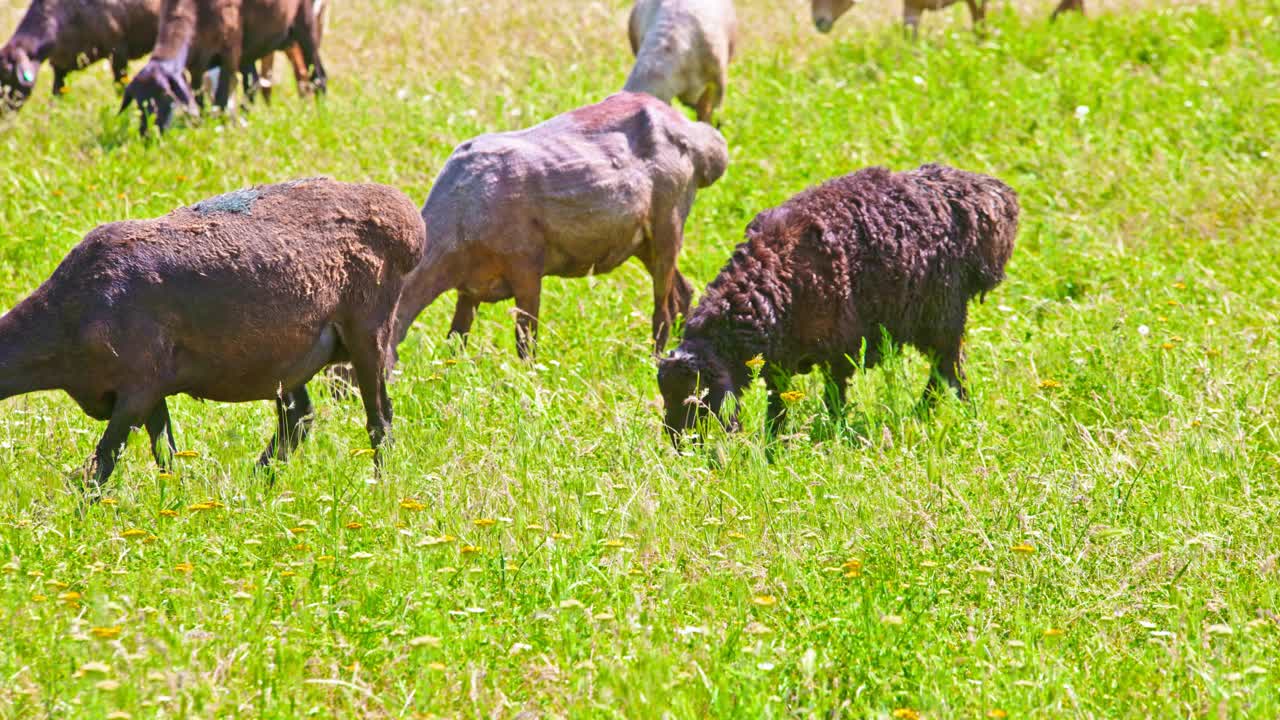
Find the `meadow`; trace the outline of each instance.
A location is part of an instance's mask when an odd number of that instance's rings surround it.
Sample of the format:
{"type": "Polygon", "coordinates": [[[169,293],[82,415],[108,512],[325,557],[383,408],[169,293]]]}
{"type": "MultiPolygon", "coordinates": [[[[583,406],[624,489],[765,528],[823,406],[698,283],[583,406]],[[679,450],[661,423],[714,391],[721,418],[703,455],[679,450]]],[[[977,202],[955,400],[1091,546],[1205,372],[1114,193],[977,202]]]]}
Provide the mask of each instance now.
{"type": "MultiPolygon", "coordinates": [[[[136,432],[100,504],[85,504],[78,473],[102,430],[62,394],[42,393],[0,402],[0,717],[466,717],[1185,718],[1280,717],[1280,278],[1280,3],[1110,2],[1048,24],[1049,4],[996,5],[983,36],[971,34],[963,6],[926,15],[918,43],[903,39],[893,5],[854,8],[829,37],[813,32],[805,3],[738,0],[743,35],[721,118],[733,158],[726,178],[697,196],[681,265],[699,290],[713,278],[754,214],[823,179],[878,163],[900,170],[935,161],[999,176],[1019,192],[1024,216],[1007,280],[971,313],[967,346],[972,402],[945,401],[927,418],[913,412],[928,366],[911,350],[854,379],[843,424],[825,421],[816,377],[800,380],[789,434],[770,449],[763,433],[764,388],[744,397],[744,432],[677,453],[664,438],[649,335],[650,282],[638,262],[603,277],[545,282],[537,362],[516,360],[509,303],[483,306],[466,348],[445,340],[453,295],[428,308],[403,346],[394,384],[395,444],[375,475],[359,402],[313,382],[319,417],[312,437],[270,483],[251,466],[272,430],[271,407],[170,400],[180,451],[174,474],[160,473],[136,432]]],[[[103,221],[149,217],[248,184],[315,175],[396,185],[420,203],[453,145],[480,132],[517,128],[600,98],[621,86],[629,66],[625,2],[376,0],[336,3],[322,50],[332,83],[322,103],[300,101],[278,62],[276,102],[227,119],[186,120],[164,137],[140,141],[102,65],[72,77],[67,97],[50,102],[48,68],[26,109],[0,121],[0,309],[28,295],[87,231],[103,221]]],[[[0,33],[9,34],[25,2],[0,7],[0,33]]]]}

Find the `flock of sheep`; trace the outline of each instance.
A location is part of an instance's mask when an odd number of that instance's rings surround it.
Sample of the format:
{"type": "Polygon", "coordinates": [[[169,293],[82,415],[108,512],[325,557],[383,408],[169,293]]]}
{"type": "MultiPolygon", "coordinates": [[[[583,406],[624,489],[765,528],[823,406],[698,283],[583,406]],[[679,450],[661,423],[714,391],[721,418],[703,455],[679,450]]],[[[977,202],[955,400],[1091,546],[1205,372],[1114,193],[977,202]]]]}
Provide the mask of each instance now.
{"type": "MultiPolygon", "coordinates": [[[[420,209],[398,189],[312,178],[230,192],[151,220],[114,222],[93,229],[37,290],[0,318],[0,399],[40,390],[63,389],[90,416],[108,423],[89,466],[96,486],[108,479],[132,428],[146,427],[156,460],[163,465],[175,449],[165,398],[179,393],[224,402],[274,399],[279,423],[259,464],[285,459],[310,430],[313,412],[305,384],[329,364],[348,364],[365,406],[370,440],[376,451],[389,435],[393,413],[386,385],[399,346],[419,313],[445,291],[458,291],[450,332],[466,338],[479,303],[516,300],[516,347],[522,359],[534,354],[543,277],[600,274],[637,257],[653,277],[652,341],[661,355],[678,316],[687,317],[680,345],[657,363],[666,427],[674,441],[708,415],[735,429],[734,402],[759,372],[769,388],[767,426],[775,434],[786,417],[783,394],[792,375],[818,368],[828,377],[827,407],[841,414],[847,380],[858,367],[877,363],[882,335],[921,350],[934,360],[926,401],[949,387],[964,398],[962,346],[968,303],[1001,282],[1017,231],[1019,208],[1015,191],[993,178],[933,164],[900,174],[873,167],[825,182],[757,215],[746,227],[746,238],[692,309],[693,287],[677,268],[684,228],[698,190],[717,182],[729,164],[728,142],[709,122],[724,96],[737,27],[732,0],[637,0],[628,31],[636,62],[623,91],[520,131],[480,135],[457,146],[420,209]],[[696,109],[698,123],[667,104],[676,96],[696,109]]],[[[35,0],[14,37],[0,52],[0,82],[19,103],[29,95],[39,62],[50,59],[60,85],[67,70],[108,55],[119,79],[128,60],[152,48],[151,58],[124,93],[165,126],[174,104],[190,105],[203,95],[191,87],[216,65],[215,103],[226,106],[238,70],[249,90],[263,76],[254,65],[277,50],[291,51],[298,80],[323,90],[324,72],[317,53],[324,5],[288,0],[35,0]],[[80,59],[67,65],[62,47],[79,41],[80,59]]],[[[849,4],[813,0],[815,24],[824,31],[849,4]]]]}

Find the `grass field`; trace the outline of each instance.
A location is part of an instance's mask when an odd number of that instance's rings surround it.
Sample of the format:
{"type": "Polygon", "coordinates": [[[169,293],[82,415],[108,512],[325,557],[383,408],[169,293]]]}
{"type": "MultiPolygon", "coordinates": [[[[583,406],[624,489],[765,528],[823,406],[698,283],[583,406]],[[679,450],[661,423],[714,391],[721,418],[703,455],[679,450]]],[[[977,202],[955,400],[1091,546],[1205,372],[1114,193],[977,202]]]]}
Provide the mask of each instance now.
{"type": "MultiPolygon", "coordinates": [[[[267,402],[237,406],[171,400],[181,451],[176,477],[161,477],[136,433],[101,505],[86,506],[73,477],[103,430],[60,393],[13,398],[0,405],[0,717],[743,717],[957,718],[1280,717],[1280,336],[1280,5],[1274,0],[1208,5],[1112,4],[1048,25],[1049,4],[997,8],[983,38],[969,34],[963,7],[928,15],[918,44],[902,40],[895,6],[854,9],[829,38],[813,32],[803,3],[739,0],[744,37],[722,117],[734,160],[724,180],[700,194],[688,226],[683,267],[699,289],[715,275],[753,214],[820,180],[874,163],[904,169],[934,160],[1000,176],[1020,192],[1024,220],[1006,282],[972,312],[968,342],[972,405],[947,401],[927,420],[912,413],[927,365],[912,352],[854,380],[845,431],[823,427],[816,380],[802,380],[791,435],[766,462],[762,387],[745,397],[746,432],[679,455],[665,442],[648,340],[649,278],[637,263],[604,277],[545,283],[539,360],[531,367],[515,360],[510,304],[484,307],[465,351],[444,341],[453,297],[438,300],[405,343],[395,384],[396,444],[375,478],[359,403],[315,385],[320,416],[313,437],[270,486],[251,469],[272,425],[267,402]]],[[[317,174],[396,185],[420,202],[453,145],[481,131],[516,128],[601,97],[621,85],[628,68],[624,2],[402,2],[338,3],[324,47],[333,85],[320,106],[299,101],[284,77],[274,107],[179,128],[157,141],[139,141],[101,66],[73,77],[67,98],[50,103],[48,69],[29,107],[0,123],[0,304],[8,308],[36,287],[89,228],[114,219],[151,217],[242,185],[317,174]]],[[[0,14],[6,36],[19,14],[0,14]]]]}

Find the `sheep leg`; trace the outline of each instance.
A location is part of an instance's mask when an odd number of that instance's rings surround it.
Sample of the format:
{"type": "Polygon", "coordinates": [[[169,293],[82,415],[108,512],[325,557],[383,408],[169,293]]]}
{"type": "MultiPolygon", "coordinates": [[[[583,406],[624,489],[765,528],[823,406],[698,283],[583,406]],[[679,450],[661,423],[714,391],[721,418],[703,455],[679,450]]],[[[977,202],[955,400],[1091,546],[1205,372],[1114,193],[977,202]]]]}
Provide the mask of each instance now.
{"type": "Polygon", "coordinates": [[[370,438],[371,446],[375,451],[375,464],[381,464],[381,447],[390,434],[392,423],[392,407],[386,388],[387,367],[386,362],[390,354],[378,340],[385,330],[371,330],[355,336],[363,339],[349,346],[352,364],[366,413],[367,421],[366,428],[370,438]]]}
{"type": "Polygon", "coordinates": [[[146,419],[151,413],[147,403],[138,398],[118,398],[115,403],[107,427],[96,448],[91,465],[94,487],[100,488],[114,471],[120,454],[127,441],[132,428],[144,425],[146,419]]]}
{"type": "Polygon", "coordinates": [[[283,462],[287,460],[291,452],[303,442],[309,433],[314,419],[314,408],[305,385],[276,398],[277,431],[258,461],[258,466],[266,467],[274,459],[283,462]]]}
{"type": "Polygon", "coordinates": [[[777,371],[765,372],[765,379],[767,391],[766,430],[766,435],[769,440],[776,439],[785,427],[787,412],[786,402],[782,399],[781,394],[787,390],[790,384],[790,376],[777,371]]]}
{"type": "Polygon", "coordinates": [[[920,11],[909,7],[904,9],[904,28],[909,34],[911,40],[914,41],[918,40],[919,31],[918,30],[920,19],[920,11]]]}
{"type": "Polygon", "coordinates": [[[224,111],[228,109],[231,97],[234,92],[234,84],[235,76],[240,68],[240,49],[237,42],[223,50],[221,69],[215,91],[214,106],[224,111]]]}
{"type": "Polygon", "coordinates": [[[310,81],[315,93],[320,94],[325,93],[327,76],[318,53],[318,49],[320,33],[317,18],[310,12],[304,9],[299,15],[297,21],[299,25],[295,27],[294,38],[301,52],[302,59],[306,68],[310,68],[310,81]]]}
{"type": "Polygon", "coordinates": [[[479,300],[472,295],[459,290],[455,312],[448,335],[448,337],[457,336],[465,344],[468,335],[475,318],[479,300]]]}
{"type": "Polygon", "coordinates": [[[66,82],[67,70],[54,67],[54,76],[52,90],[54,97],[59,97],[66,92],[66,82]]]}
{"type": "Polygon", "coordinates": [[[919,406],[920,410],[927,410],[933,406],[944,391],[943,383],[953,389],[960,400],[967,400],[968,396],[964,383],[963,356],[960,340],[957,340],[947,346],[934,352],[935,362],[919,406]]]}
{"type": "Polygon", "coordinates": [[[1051,16],[1051,22],[1056,20],[1061,13],[1071,11],[1077,11],[1084,14],[1085,10],[1083,0],[1062,0],[1051,16]]]}
{"type": "Polygon", "coordinates": [[[166,471],[170,466],[170,462],[176,451],[176,445],[166,401],[161,400],[146,420],[146,429],[149,435],[151,451],[157,465],[166,471]],[[163,438],[168,451],[168,456],[161,455],[160,442],[163,438]]]}
{"type": "Polygon", "coordinates": [[[982,3],[977,0],[965,0],[970,12],[973,25],[975,31],[980,31],[980,28],[985,18],[985,0],[982,3]]]}
{"type": "MultiPolygon", "coordinates": [[[[684,302],[682,296],[689,282],[678,272],[677,258],[683,242],[682,232],[683,222],[678,213],[659,214],[649,241],[649,247],[644,259],[646,268],[653,278],[654,310],[652,320],[652,334],[656,353],[661,353],[667,344],[676,314],[676,306],[684,302]]],[[[690,286],[687,290],[691,300],[692,290],[690,286]]],[[[687,303],[682,309],[688,311],[687,303]]]]}
{"type": "Polygon", "coordinates": [[[113,78],[114,82],[118,85],[123,85],[128,79],[128,52],[127,48],[117,48],[112,54],[110,59],[113,78]]]}
{"type": "Polygon", "coordinates": [[[827,368],[825,372],[824,404],[833,423],[839,424],[843,420],[847,397],[847,383],[852,374],[852,367],[845,361],[841,361],[836,364],[827,368]]]}
{"type": "Polygon", "coordinates": [[[269,53],[259,61],[256,89],[260,90],[265,104],[269,105],[271,101],[271,97],[274,83],[274,63],[275,53],[269,53]]]}
{"type": "Polygon", "coordinates": [[[679,315],[688,316],[692,300],[693,292],[693,288],[691,284],[680,272],[677,267],[674,272],[674,279],[672,299],[673,305],[671,314],[673,318],[679,315]]]}
{"type": "Polygon", "coordinates": [[[522,360],[531,359],[535,353],[540,299],[541,263],[539,262],[536,270],[523,269],[507,279],[515,297],[517,312],[515,335],[518,355],[522,360]]]}
{"type": "Polygon", "coordinates": [[[285,50],[285,54],[292,67],[296,86],[300,97],[308,97],[313,91],[310,80],[307,64],[300,47],[295,43],[285,50]]]}

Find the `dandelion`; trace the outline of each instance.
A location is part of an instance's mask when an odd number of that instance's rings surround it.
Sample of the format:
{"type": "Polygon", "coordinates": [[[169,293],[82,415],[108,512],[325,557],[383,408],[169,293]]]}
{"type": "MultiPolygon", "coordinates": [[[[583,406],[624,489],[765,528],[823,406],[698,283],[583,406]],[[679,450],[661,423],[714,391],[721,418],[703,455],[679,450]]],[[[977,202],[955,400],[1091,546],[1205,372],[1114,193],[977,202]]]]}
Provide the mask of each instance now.
{"type": "Polygon", "coordinates": [[[758,354],[745,362],[746,366],[754,372],[759,372],[764,365],[765,361],[762,356],[762,355],[758,354]]]}
{"type": "Polygon", "coordinates": [[[1056,380],[1055,379],[1041,379],[1038,385],[1041,389],[1056,389],[1062,387],[1062,383],[1056,380]]]}
{"type": "Polygon", "coordinates": [[[913,709],[906,707],[894,709],[891,715],[895,720],[919,720],[920,716],[919,712],[913,709]]]}
{"type": "Polygon", "coordinates": [[[851,559],[841,565],[841,568],[844,572],[843,576],[846,578],[857,578],[862,576],[863,563],[858,559],[851,559]]]}
{"type": "Polygon", "coordinates": [[[1178,290],[1185,290],[1188,286],[1183,282],[1180,281],[1173,283],[1172,287],[1178,290]]]}
{"type": "Polygon", "coordinates": [[[133,538],[144,537],[148,534],[147,531],[137,528],[131,528],[122,532],[121,536],[125,538],[133,538]]]}
{"type": "Polygon", "coordinates": [[[349,530],[357,530],[363,528],[364,526],[362,523],[353,521],[346,523],[345,528],[349,530]]]}
{"type": "Polygon", "coordinates": [[[791,403],[797,402],[804,399],[806,395],[803,391],[795,390],[791,391],[781,392],[779,396],[784,402],[791,403]]]}
{"type": "Polygon", "coordinates": [[[478,518],[473,520],[473,524],[478,527],[487,527],[495,525],[498,522],[492,518],[478,518]]]}
{"type": "Polygon", "coordinates": [[[1002,720],[1008,717],[1008,713],[1004,710],[999,708],[992,708],[985,716],[994,720],[1002,720]]]}
{"type": "Polygon", "coordinates": [[[297,543],[292,548],[293,550],[299,552],[305,552],[309,550],[310,546],[305,543],[297,543]]]}
{"type": "Polygon", "coordinates": [[[426,509],[426,505],[413,498],[405,498],[400,501],[400,508],[416,512],[426,509]]]}
{"type": "Polygon", "coordinates": [[[751,601],[754,605],[762,607],[771,607],[776,605],[778,601],[776,597],[772,595],[760,595],[752,598],[751,601]]]}
{"type": "Polygon", "coordinates": [[[1010,549],[1014,552],[1019,554],[1028,555],[1034,553],[1036,549],[1034,546],[1026,543],[1021,543],[1012,546],[1010,549]]]}
{"type": "Polygon", "coordinates": [[[174,518],[179,516],[179,513],[177,511],[170,509],[164,509],[159,512],[160,516],[168,518],[174,518]]]}
{"type": "Polygon", "coordinates": [[[179,182],[183,182],[187,180],[187,176],[180,174],[178,175],[177,175],[175,179],[179,182]]]}
{"type": "Polygon", "coordinates": [[[1043,636],[1047,638],[1060,637],[1064,635],[1065,631],[1061,629],[1052,627],[1044,630],[1043,636]]]}
{"type": "Polygon", "coordinates": [[[184,450],[174,453],[174,458],[191,459],[200,458],[200,452],[192,450],[184,450]]]}
{"type": "Polygon", "coordinates": [[[482,552],[482,548],[472,545],[464,545],[459,548],[459,552],[464,555],[477,554],[482,552]]]}
{"type": "Polygon", "coordinates": [[[118,626],[107,626],[103,627],[95,627],[91,628],[90,633],[100,639],[113,639],[118,637],[121,633],[121,628],[118,626]]]}
{"type": "Polygon", "coordinates": [[[727,533],[727,537],[735,540],[739,540],[746,539],[746,535],[740,532],[736,531],[731,531],[727,533]]]}
{"type": "Polygon", "coordinates": [[[68,591],[58,595],[58,599],[73,605],[82,598],[81,592],[73,591],[68,591]]]}
{"type": "Polygon", "coordinates": [[[1172,350],[1176,347],[1172,342],[1165,342],[1161,344],[1161,348],[1167,351],[1172,350]]]}
{"type": "Polygon", "coordinates": [[[289,532],[296,536],[304,534],[308,532],[308,528],[299,526],[297,527],[293,527],[289,529],[289,532]]]}
{"type": "Polygon", "coordinates": [[[194,571],[194,565],[189,562],[183,562],[176,564],[173,568],[173,570],[180,573],[189,574],[194,571]]]}
{"type": "Polygon", "coordinates": [[[333,562],[337,559],[332,555],[321,555],[316,558],[316,562],[333,562]]]}

